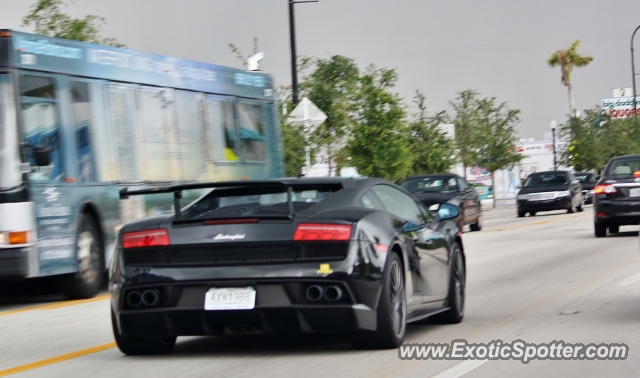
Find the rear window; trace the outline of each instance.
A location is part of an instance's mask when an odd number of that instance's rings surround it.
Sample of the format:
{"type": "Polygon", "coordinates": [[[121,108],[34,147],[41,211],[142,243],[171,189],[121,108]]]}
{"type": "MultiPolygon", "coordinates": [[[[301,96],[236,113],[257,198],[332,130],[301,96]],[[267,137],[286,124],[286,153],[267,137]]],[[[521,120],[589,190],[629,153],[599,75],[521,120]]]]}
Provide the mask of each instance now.
{"type": "MultiPolygon", "coordinates": [[[[289,207],[286,189],[274,189],[239,188],[233,189],[215,190],[185,210],[184,219],[188,220],[218,218],[252,217],[283,217],[289,215],[289,207]]],[[[299,213],[321,202],[337,191],[339,188],[325,188],[314,189],[294,189],[292,193],[293,213],[299,213]]]]}
{"type": "Polygon", "coordinates": [[[569,182],[566,173],[549,173],[547,174],[534,174],[528,177],[523,186],[524,187],[539,187],[546,186],[563,185],[569,182]]]}
{"type": "Polygon", "coordinates": [[[455,177],[426,177],[428,178],[414,179],[409,179],[402,182],[400,186],[411,193],[455,193],[459,191],[457,181],[455,177]]]}
{"type": "Polygon", "coordinates": [[[578,180],[582,183],[595,183],[595,178],[593,174],[589,173],[577,173],[573,175],[576,177],[577,181],[578,180]]]}
{"type": "Polygon", "coordinates": [[[622,178],[623,177],[640,177],[640,158],[636,158],[634,159],[623,159],[612,161],[607,167],[604,175],[622,178]]]}

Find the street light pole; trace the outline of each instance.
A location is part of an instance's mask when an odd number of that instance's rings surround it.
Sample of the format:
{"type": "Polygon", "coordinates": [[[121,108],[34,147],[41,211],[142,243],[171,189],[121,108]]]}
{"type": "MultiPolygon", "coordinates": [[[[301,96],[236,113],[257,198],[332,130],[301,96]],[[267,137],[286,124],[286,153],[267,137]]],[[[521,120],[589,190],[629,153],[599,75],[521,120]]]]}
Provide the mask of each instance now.
{"type": "Polygon", "coordinates": [[[635,72],[634,53],[634,45],[633,43],[636,32],[640,29],[639,25],[634,31],[632,35],[631,42],[631,56],[632,72],[633,94],[633,102],[634,106],[633,109],[633,113],[636,117],[637,116],[637,112],[636,111],[637,107],[636,100],[636,76],[635,72]]]}
{"type": "Polygon", "coordinates": [[[550,126],[552,133],[553,156],[553,161],[554,171],[557,170],[556,157],[556,152],[555,133],[555,129],[557,124],[555,120],[552,120],[550,126]]]}
{"type": "Polygon", "coordinates": [[[294,108],[298,103],[298,90],[297,67],[296,39],[295,32],[295,25],[294,4],[301,3],[317,2],[320,0],[314,0],[298,1],[288,0],[289,8],[290,39],[291,53],[292,86],[292,99],[294,108]]]}

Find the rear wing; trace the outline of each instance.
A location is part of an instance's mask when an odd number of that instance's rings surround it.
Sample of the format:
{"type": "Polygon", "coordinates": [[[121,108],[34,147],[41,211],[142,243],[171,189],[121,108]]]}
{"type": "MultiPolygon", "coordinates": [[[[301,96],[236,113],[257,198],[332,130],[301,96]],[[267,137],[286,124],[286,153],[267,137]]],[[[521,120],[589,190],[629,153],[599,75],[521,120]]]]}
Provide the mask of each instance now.
{"type": "Polygon", "coordinates": [[[258,187],[268,189],[279,189],[286,190],[287,194],[288,210],[288,218],[292,219],[294,212],[292,198],[293,188],[298,187],[312,187],[316,188],[327,187],[336,187],[340,186],[344,189],[351,189],[355,188],[355,183],[353,179],[349,178],[341,181],[333,181],[335,182],[308,180],[304,179],[292,180],[232,181],[188,184],[130,191],[126,188],[120,190],[119,195],[121,200],[125,200],[132,196],[154,194],[161,194],[174,193],[174,198],[175,220],[178,221],[182,219],[180,199],[184,190],[230,188],[245,188],[258,187]]]}

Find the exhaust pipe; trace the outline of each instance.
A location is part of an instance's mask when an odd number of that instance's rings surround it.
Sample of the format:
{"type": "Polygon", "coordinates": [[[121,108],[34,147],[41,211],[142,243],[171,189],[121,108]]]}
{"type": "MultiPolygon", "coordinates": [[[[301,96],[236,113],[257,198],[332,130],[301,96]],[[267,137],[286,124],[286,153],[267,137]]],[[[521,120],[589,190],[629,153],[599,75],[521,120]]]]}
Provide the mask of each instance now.
{"type": "Polygon", "coordinates": [[[321,286],[315,285],[313,285],[308,287],[305,294],[306,294],[306,299],[310,301],[311,302],[316,302],[322,299],[324,292],[324,288],[321,286]]]}
{"type": "Polygon", "coordinates": [[[148,290],[144,291],[141,297],[142,304],[146,306],[151,307],[158,305],[160,298],[159,294],[157,290],[148,290]]]}
{"type": "Polygon", "coordinates": [[[329,302],[335,302],[340,300],[344,297],[343,290],[338,286],[330,286],[325,289],[324,294],[324,298],[329,302]]]}
{"type": "Polygon", "coordinates": [[[132,291],[127,294],[126,299],[126,303],[130,306],[135,308],[140,306],[142,302],[142,298],[140,292],[138,291],[132,291]]]}

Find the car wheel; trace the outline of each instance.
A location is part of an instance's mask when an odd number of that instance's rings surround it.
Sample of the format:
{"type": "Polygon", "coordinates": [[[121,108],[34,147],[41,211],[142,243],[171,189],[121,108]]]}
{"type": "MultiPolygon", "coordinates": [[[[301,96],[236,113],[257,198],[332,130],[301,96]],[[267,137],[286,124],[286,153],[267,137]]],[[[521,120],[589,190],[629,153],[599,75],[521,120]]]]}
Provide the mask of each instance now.
{"type": "Polygon", "coordinates": [[[481,231],[482,227],[481,221],[482,215],[478,215],[476,222],[477,223],[470,224],[470,230],[473,231],[481,231]]]}
{"type": "Polygon", "coordinates": [[[59,283],[61,291],[70,299],[80,299],[91,298],[95,296],[102,285],[103,278],[102,269],[103,247],[102,243],[100,239],[97,226],[92,216],[84,213],[77,236],[76,241],[77,272],[60,276],[59,283]]]}
{"type": "Polygon", "coordinates": [[[575,213],[576,211],[576,207],[571,204],[571,208],[570,206],[567,210],[567,213],[575,213]]]}
{"type": "Polygon", "coordinates": [[[112,327],[116,343],[121,352],[128,355],[141,355],[164,354],[171,352],[176,342],[176,337],[126,337],[121,335],[117,324],[115,316],[112,309],[111,313],[112,327]]]}
{"type": "Polygon", "coordinates": [[[584,199],[578,207],[577,205],[577,212],[583,212],[584,208],[583,210],[584,204],[585,206],[584,199]]]}
{"type": "Polygon", "coordinates": [[[614,234],[619,232],[619,225],[610,225],[608,228],[610,233],[614,234]]]}
{"type": "Polygon", "coordinates": [[[349,337],[350,344],[355,348],[362,349],[391,349],[399,347],[404,339],[406,331],[407,312],[405,291],[404,270],[402,262],[396,253],[392,253],[389,257],[383,278],[381,295],[377,311],[377,331],[364,331],[350,334],[349,337]]]}
{"type": "Polygon", "coordinates": [[[522,211],[518,211],[517,214],[518,217],[524,217],[526,213],[527,212],[522,211]]]}
{"type": "Polygon", "coordinates": [[[529,212],[530,216],[535,216],[537,212],[533,211],[529,212]]]}
{"type": "Polygon", "coordinates": [[[459,245],[455,242],[452,252],[452,264],[450,274],[450,279],[447,302],[448,310],[430,317],[431,323],[450,324],[460,323],[464,316],[465,289],[466,281],[466,269],[464,259],[459,245]]]}
{"type": "Polygon", "coordinates": [[[594,223],[595,236],[598,237],[606,237],[607,231],[607,226],[608,225],[597,222],[594,223]]]}

